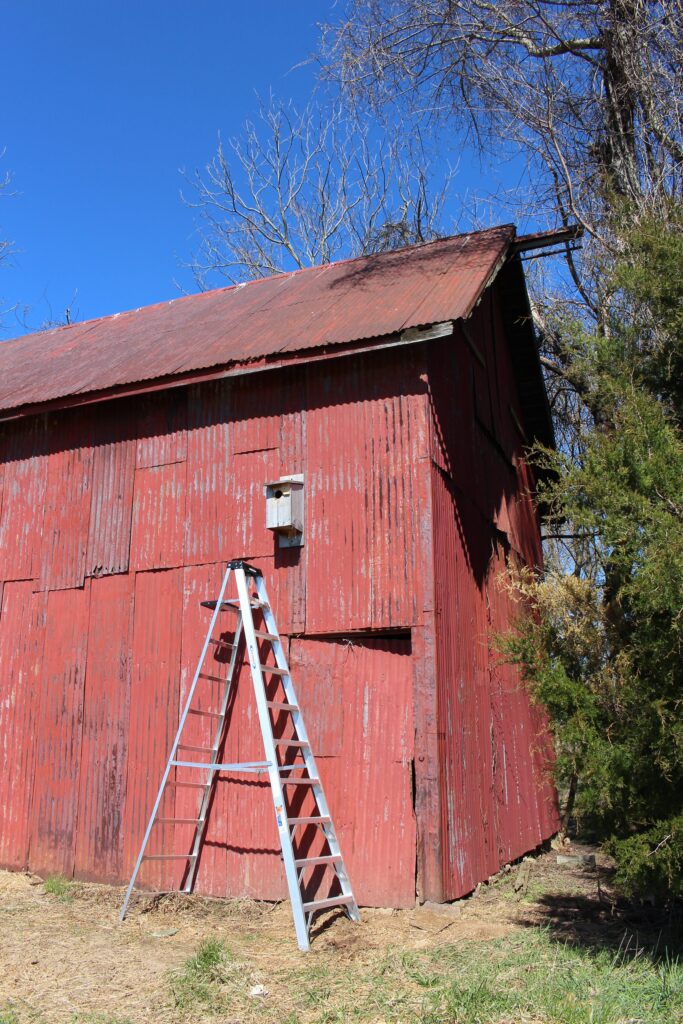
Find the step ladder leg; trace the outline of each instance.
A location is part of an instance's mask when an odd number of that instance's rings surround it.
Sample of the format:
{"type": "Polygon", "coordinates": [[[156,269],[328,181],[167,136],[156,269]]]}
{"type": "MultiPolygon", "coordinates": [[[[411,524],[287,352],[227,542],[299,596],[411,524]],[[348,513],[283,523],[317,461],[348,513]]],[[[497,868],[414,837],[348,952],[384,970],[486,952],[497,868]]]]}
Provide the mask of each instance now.
{"type": "MultiPolygon", "coordinates": [[[[191,858],[182,890],[189,894],[193,888],[199,864],[199,856],[208,823],[208,812],[218,775],[216,771],[209,770],[207,774],[207,785],[201,800],[198,816],[198,822],[191,851],[191,858]]],[[[219,718],[212,745],[211,765],[218,763],[221,741],[223,737],[226,717],[228,711],[243,628],[243,619],[241,611],[238,615],[233,640],[233,644],[226,682],[219,713],[219,718]]]]}
{"type": "MultiPolygon", "coordinates": [[[[264,577],[258,576],[255,581],[258,598],[264,603],[263,616],[268,632],[277,635],[278,639],[272,644],[277,666],[286,671],[281,680],[286,702],[299,709],[292,712],[294,727],[298,739],[304,741],[306,746],[301,750],[309,777],[319,779],[316,761],[311,747],[282,644],[280,640],[273,612],[268,601],[264,577]]],[[[322,826],[331,854],[337,859],[333,862],[333,868],[337,877],[342,895],[350,900],[345,907],[347,914],[352,921],[360,922],[360,914],[346,870],[333,822],[322,784],[317,784],[313,789],[320,816],[329,819],[322,826]]]]}
{"type": "MultiPolygon", "coordinates": [[[[249,659],[259,721],[263,738],[266,760],[270,762],[269,775],[277,825],[298,945],[303,952],[310,949],[308,930],[298,878],[291,835],[288,823],[283,789],[278,764],[261,665],[261,660],[251,612],[249,590],[244,570],[237,568],[234,573],[243,615],[246,647],[249,659]]],[[[267,604],[268,599],[264,588],[263,597],[259,591],[259,599],[267,604]]],[[[277,634],[269,625],[269,633],[277,634]]],[[[256,583],[263,580],[259,575],[256,583]]],[[[275,643],[280,644],[279,638],[275,643]]]]}
{"type": "Polygon", "coordinates": [[[222,601],[226,591],[232,568],[228,566],[224,575],[218,601],[212,616],[210,624],[188,695],[158,792],[143,839],[130,882],[127,889],[120,915],[120,921],[124,920],[132,893],[164,792],[187,718],[203,664],[206,658],[210,643],[219,613],[222,601]]]}

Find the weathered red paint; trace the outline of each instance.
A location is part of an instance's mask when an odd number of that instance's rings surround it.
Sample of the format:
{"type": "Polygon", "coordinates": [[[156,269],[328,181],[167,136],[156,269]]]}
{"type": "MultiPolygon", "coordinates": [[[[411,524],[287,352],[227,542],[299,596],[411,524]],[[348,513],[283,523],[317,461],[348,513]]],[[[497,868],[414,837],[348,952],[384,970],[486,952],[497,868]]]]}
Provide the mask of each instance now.
{"type": "Polygon", "coordinates": [[[510,225],[375,256],[340,262],[226,288],[43,333],[38,353],[33,335],[4,343],[0,351],[0,408],[10,408],[229,363],[248,361],[256,356],[298,352],[396,333],[411,327],[468,316],[515,235],[510,225]]]}
{"type": "Polygon", "coordinates": [[[74,867],[79,782],[81,763],[84,686],[88,631],[90,585],[89,579],[82,589],[63,589],[51,591],[48,596],[42,666],[35,678],[35,684],[40,690],[35,725],[35,763],[33,783],[29,863],[37,873],[73,875],[74,867]]]}
{"type": "Polygon", "coordinates": [[[3,589],[2,611],[0,615],[0,677],[2,683],[0,713],[0,866],[23,869],[28,865],[30,827],[33,820],[32,807],[40,702],[47,593],[34,594],[32,580],[5,583],[3,589]]]}
{"type": "Polygon", "coordinates": [[[432,470],[438,707],[440,738],[443,897],[451,900],[468,892],[479,881],[556,831],[558,825],[555,795],[549,781],[549,746],[544,718],[531,708],[518,676],[495,650],[495,635],[506,631],[514,621],[516,611],[504,589],[505,555],[513,552],[521,563],[540,565],[538,521],[527,496],[532,482],[524,457],[524,443],[514,420],[523,421],[521,412],[513,414],[517,401],[502,324],[497,314],[495,293],[488,293],[468,326],[467,335],[478,343],[460,345],[456,350],[440,341],[431,348],[432,470]]]}
{"type": "Polygon", "coordinates": [[[133,606],[135,575],[119,574],[92,580],[90,586],[90,612],[88,630],[87,662],[84,684],[82,736],[80,760],[75,866],[75,872],[79,877],[116,883],[123,873],[123,809],[125,805],[126,775],[130,729],[129,715],[133,656],[133,606]]]}
{"type": "MultiPolygon", "coordinates": [[[[415,898],[452,899],[553,832],[557,821],[544,720],[492,649],[492,634],[507,628],[515,612],[497,582],[508,553],[533,566],[542,560],[531,473],[524,459],[530,381],[520,379],[496,282],[481,294],[512,233],[507,230],[346,264],[125,315],[48,336],[59,374],[32,389],[10,357],[7,371],[23,401],[112,383],[167,372],[183,345],[178,369],[279,351],[274,338],[299,351],[430,321],[456,319],[481,296],[479,307],[449,338],[215,381],[0,424],[0,863],[114,882],[127,880],[137,853],[208,621],[199,601],[216,594],[228,557],[248,557],[264,571],[356,891],[362,904],[408,906],[415,898]],[[264,482],[292,472],[305,474],[305,547],[281,550],[265,525],[264,482]],[[69,383],[64,375],[86,340],[94,361],[69,383]]],[[[275,899],[286,895],[269,789],[253,776],[219,778],[195,886],[202,893],[275,899]]],[[[223,756],[228,761],[262,757],[248,675],[240,675],[223,756]]],[[[153,836],[150,853],[184,849],[192,827],[162,825],[153,836]]],[[[145,864],[140,881],[153,888],[178,885],[183,864],[145,864]]],[[[176,786],[163,811],[193,817],[198,791],[176,786]]],[[[195,717],[186,741],[208,746],[211,719],[195,717]]],[[[216,693],[207,681],[199,693],[200,708],[215,709],[216,693]]]]}

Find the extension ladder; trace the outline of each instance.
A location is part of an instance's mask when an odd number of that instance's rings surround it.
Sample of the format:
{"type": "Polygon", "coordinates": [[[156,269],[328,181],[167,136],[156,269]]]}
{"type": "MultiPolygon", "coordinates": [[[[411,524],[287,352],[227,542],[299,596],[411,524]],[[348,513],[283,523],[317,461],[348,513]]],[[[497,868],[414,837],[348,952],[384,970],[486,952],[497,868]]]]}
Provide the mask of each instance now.
{"type": "Polygon", "coordinates": [[[195,880],[212,801],[212,792],[220,772],[267,774],[269,778],[283,860],[299,949],[308,950],[311,923],[315,912],[340,905],[353,921],[360,918],[306,730],[261,571],[242,560],[229,561],[217,600],[200,602],[213,611],[208,631],[120,914],[123,921],[143,860],[178,860],[187,862],[180,891],[191,893],[195,880]],[[239,664],[242,639],[246,648],[266,760],[224,764],[218,760],[224,743],[229,710],[239,664]],[[194,835],[186,853],[145,853],[154,827],[178,824],[195,824],[194,835]],[[201,790],[197,818],[159,816],[159,811],[167,786],[193,786],[201,790]],[[182,743],[189,715],[207,716],[216,723],[211,746],[182,743]],[[194,706],[198,686],[222,684],[219,711],[209,711],[194,706]],[[226,678],[202,670],[211,649],[230,654],[226,678]],[[219,616],[225,611],[236,613],[236,623],[231,643],[215,633],[219,616]],[[309,898],[314,880],[328,878],[335,890],[322,898],[309,898]],[[178,773],[205,773],[203,783],[178,781],[178,773]],[[182,750],[209,754],[208,761],[189,760],[181,755],[182,750]],[[232,573],[238,597],[227,599],[228,585],[232,573]],[[319,853],[308,855],[318,839],[319,853]],[[255,613],[261,620],[258,630],[254,622],[255,613]],[[271,652],[275,662],[267,663],[271,652]]]}

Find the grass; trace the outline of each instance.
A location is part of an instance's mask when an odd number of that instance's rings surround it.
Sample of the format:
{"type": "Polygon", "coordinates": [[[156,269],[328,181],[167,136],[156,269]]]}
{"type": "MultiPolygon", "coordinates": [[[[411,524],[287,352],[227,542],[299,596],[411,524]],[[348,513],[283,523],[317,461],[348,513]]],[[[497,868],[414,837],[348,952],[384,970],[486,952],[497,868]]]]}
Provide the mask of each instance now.
{"type": "Polygon", "coordinates": [[[238,963],[232,956],[223,943],[212,939],[203,942],[198,949],[196,954],[185,963],[181,970],[174,974],[171,981],[171,990],[176,1007],[182,1010],[192,1010],[201,1007],[217,1013],[228,1009],[239,996],[243,988],[250,983],[251,976],[246,964],[238,963]]]}
{"type": "Polygon", "coordinates": [[[75,1013],[72,1017],[72,1024],[132,1024],[130,1018],[124,1018],[107,1014],[91,1013],[75,1013]]]}
{"type": "Polygon", "coordinates": [[[465,941],[422,952],[392,952],[371,965],[355,965],[346,961],[321,963],[312,955],[304,967],[285,966],[270,973],[267,984],[272,996],[264,1000],[248,998],[253,979],[244,965],[236,965],[222,945],[216,941],[205,942],[171,982],[177,1006],[184,1011],[200,1013],[203,1021],[230,1012],[240,1021],[281,1022],[285,1024],[377,1024],[523,1024],[681,1024],[683,1020],[683,965],[668,959],[655,964],[642,953],[594,951],[557,943],[542,929],[490,942],[465,941]]]}
{"type": "Polygon", "coordinates": [[[55,875],[46,879],[43,884],[45,892],[55,897],[63,902],[68,902],[73,898],[72,887],[72,883],[68,879],[61,875],[55,875]]]}

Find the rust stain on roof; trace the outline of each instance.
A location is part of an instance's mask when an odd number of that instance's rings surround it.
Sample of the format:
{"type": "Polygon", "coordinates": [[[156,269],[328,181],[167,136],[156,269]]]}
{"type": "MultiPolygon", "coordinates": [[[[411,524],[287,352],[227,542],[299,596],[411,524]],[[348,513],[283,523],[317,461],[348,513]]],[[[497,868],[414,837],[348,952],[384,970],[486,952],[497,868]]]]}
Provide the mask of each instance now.
{"type": "Polygon", "coordinates": [[[287,354],[304,360],[313,350],[396,334],[405,329],[468,316],[507,252],[516,232],[513,226],[509,225],[389,252],[284,274],[15,339],[0,345],[0,409],[13,409],[216,367],[287,354]]]}

